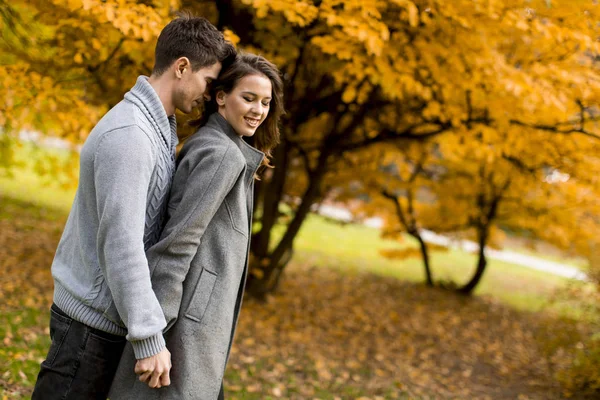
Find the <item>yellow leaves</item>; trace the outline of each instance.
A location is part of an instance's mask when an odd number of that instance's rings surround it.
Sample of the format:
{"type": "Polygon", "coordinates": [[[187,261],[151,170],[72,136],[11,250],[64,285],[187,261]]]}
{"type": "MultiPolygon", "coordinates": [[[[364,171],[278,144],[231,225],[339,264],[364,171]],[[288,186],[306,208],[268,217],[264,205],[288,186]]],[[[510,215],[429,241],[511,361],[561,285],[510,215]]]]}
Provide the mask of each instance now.
{"type": "Polygon", "coordinates": [[[529,29],[529,25],[526,21],[522,20],[518,20],[515,26],[515,27],[520,30],[523,31],[528,31],[529,29]]]}
{"type": "MultiPolygon", "coordinates": [[[[3,245],[3,266],[5,273],[11,279],[0,281],[0,302],[4,313],[10,310],[22,310],[25,302],[31,307],[45,307],[51,303],[52,293],[52,280],[47,266],[48,258],[52,258],[55,246],[60,236],[61,230],[57,225],[64,221],[40,221],[38,217],[29,214],[5,199],[0,199],[4,211],[9,212],[13,215],[14,220],[0,219],[0,241],[3,245]],[[38,242],[34,249],[28,245],[29,241],[25,239],[34,231],[39,233],[38,242]],[[37,285],[24,285],[28,280],[34,280],[37,285]],[[26,263],[29,268],[23,268],[26,263]]],[[[33,340],[38,338],[31,333],[27,333],[27,337],[33,340]]],[[[22,341],[24,334],[19,332],[18,339],[22,341]]],[[[11,341],[15,337],[11,334],[7,336],[11,341]]],[[[19,322],[18,317],[15,321],[19,322]]]]}
{"type": "Polygon", "coordinates": [[[240,37],[235,34],[234,32],[229,29],[225,29],[223,32],[224,38],[235,46],[237,46],[240,41],[240,37]]]}
{"type": "Polygon", "coordinates": [[[348,1],[343,3],[343,8],[335,7],[334,2],[323,2],[321,13],[323,14],[323,19],[334,34],[339,31],[347,44],[349,39],[361,45],[368,55],[379,55],[389,38],[389,29],[382,20],[382,15],[374,4],[369,2],[354,2],[348,1]]]}
{"type": "Polygon", "coordinates": [[[105,8],[105,14],[108,21],[112,23],[115,19],[115,7],[111,4],[109,2],[105,8]]]}
{"type": "Polygon", "coordinates": [[[400,6],[404,8],[406,11],[405,17],[409,23],[411,27],[416,27],[419,22],[419,11],[416,5],[412,1],[406,0],[392,0],[391,2],[400,6]]]}
{"type": "Polygon", "coordinates": [[[250,5],[256,9],[256,14],[257,18],[265,18],[271,12],[283,14],[288,22],[301,27],[308,25],[318,16],[318,8],[316,7],[310,2],[303,0],[300,1],[288,0],[268,1],[264,0],[241,0],[245,4],[250,5]]]}
{"type": "Polygon", "coordinates": [[[264,272],[262,269],[258,268],[251,268],[250,273],[251,275],[260,280],[264,278],[264,272]]]}
{"type": "MultiPolygon", "coordinates": [[[[148,41],[156,36],[165,22],[163,9],[168,11],[168,5],[163,5],[164,9],[152,7],[130,0],[119,1],[113,0],[103,1],[99,0],[68,0],[67,3],[71,10],[85,17],[93,16],[99,24],[108,22],[121,31],[123,35],[148,41]]],[[[77,24],[82,24],[86,22],[76,18],[77,24]]],[[[55,2],[60,3],[60,0],[54,0],[55,2]]]]}
{"type": "Polygon", "coordinates": [[[69,10],[74,11],[78,9],[83,6],[84,8],[89,7],[89,0],[83,0],[85,1],[77,0],[67,0],[66,3],[68,4],[66,4],[69,10]]]}
{"type": "Polygon", "coordinates": [[[410,2],[411,3],[407,5],[408,16],[408,20],[411,26],[416,27],[419,21],[418,20],[419,15],[418,14],[418,10],[414,3],[410,2]]]}
{"type": "Polygon", "coordinates": [[[325,54],[334,55],[337,59],[347,61],[360,56],[360,48],[355,44],[347,41],[347,36],[345,36],[343,32],[335,31],[330,35],[322,36],[316,36],[311,39],[311,43],[319,47],[325,54]]]}
{"type": "Polygon", "coordinates": [[[163,18],[152,8],[141,4],[132,7],[131,5],[119,8],[106,5],[106,16],[109,21],[125,35],[143,39],[144,41],[148,41],[158,36],[164,22],[163,18]],[[118,9],[118,17],[116,12],[118,9]]]}
{"type": "MultiPolygon", "coordinates": [[[[82,138],[81,132],[86,131],[83,135],[87,135],[92,126],[105,109],[80,100],[86,88],[69,86],[65,87],[63,83],[58,83],[51,78],[32,71],[28,65],[18,65],[0,68],[0,76],[5,76],[7,87],[0,88],[0,97],[5,105],[5,112],[0,112],[5,124],[17,130],[26,129],[41,131],[58,131],[59,134],[64,132],[63,137],[74,142],[80,142],[82,138]],[[17,81],[12,80],[18,70],[21,76],[26,73],[29,79],[17,81]],[[73,109],[77,109],[77,114],[73,114],[73,109]],[[40,115],[46,117],[41,120],[40,115]]],[[[80,53],[73,62],[82,62],[83,58],[80,53]]]]}
{"type": "Polygon", "coordinates": [[[81,53],[77,53],[74,57],[74,59],[73,59],[75,63],[82,64],[83,62],[83,57],[81,53]]]}
{"type": "Polygon", "coordinates": [[[318,140],[323,131],[327,130],[332,120],[332,116],[330,113],[324,112],[302,124],[299,128],[299,134],[308,141],[312,142],[318,140]]]}
{"type": "MultiPolygon", "coordinates": [[[[488,301],[465,302],[456,297],[384,279],[360,275],[355,277],[339,275],[330,270],[297,264],[284,284],[283,293],[275,295],[272,303],[266,305],[253,301],[246,302],[241,315],[237,341],[229,365],[243,381],[235,384],[243,387],[255,384],[249,370],[252,365],[244,362],[250,357],[262,365],[259,372],[264,392],[268,392],[265,385],[280,383],[280,376],[288,377],[288,384],[281,388],[282,397],[291,398],[293,393],[306,398],[316,398],[309,388],[358,388],[354,399],[362,396],[371,399],[396,398],[395,389],[416,398],[430,396],[437,399],[442,393],[467,399],[481,396],[483,392],[471,392],[488,373],[501,368],[511,373],[513,377],[528,377],[533,369],[546,368],[544,363],[530,363],[542,357],[530,332],[544,328],[517,313],[488,301]],[[482,375],[475,373],[475,360],[490,366],[482,375]],[[258,337],[252,346],[243,345],[246,337],[258,337]],[[418,395],[415,391],[424,387],[430,389],[418,395]],[[273,323],[264,323],[265,318],[274,318],[273,323]],[[360,391],[368,385],[369,392],[360,391]]],[[[526,378],[517,383],[515,388],[524,393],[542,382],[528,384],[526,378]]],[[[543,381],[552,382],[550,373],[543,381]]],[[[491,372],[490,379],[497,373],[491,372]]]]}
{"type": "MultiPolygon", "coordinates": [[[[561,164],[559,169],[573,168],[582,175],[582,153],[594,154],[595,147],[584,144],[579,152],[550,134],[543,139],[557,145],[554,150],[544,145],[533,128],[512,129],[511,120],[547,125],[565,121],[578,116],[577,98],[590,108],[599,101],[600,86],[590,53],[595,55],[596,34],[589,24],[597,19],[594,9],[589,15],[581,2],[536,11],[536,17],[523,15],[523,8],[505,0],[443,2],[438,0],[423,2],[404,0],[385,1],[327,0],[316,4],[310,0],[243,0],[253,17],[249,24],[252,40],[235,31],[236,21],[227,21],[225,35],[232,43],[254,43],[248,50],[270,55],[294,81],[292,108],[315,104],[320,110],[309,110],[293,133],[299,146],[307,145],[306,160],[295,153],[286,192],[291,198],[301,196],[307,185],[304,163],[314,166],[319,153],[314,150],[326,135],[352,120],[359,107],[376,96],[376,102],[347,141],[374,140],[381,131],[409,129],[411,134],[426,134],[446,129],[454,132],[439,139],[435,152],[444,156],[438,168],[469,176],[448,186],[419,180],[420,184],[437,193],[444,189],[468,197],[471,203],[447,198],[446,214],[465,220],[475,195],[478,166],[484,165],[497,170],[497,176],[508,176],[516,172],[504,158],[527,161],[528,165],[561,164]],[[570,12],[580,15],[577,23],[568,18],[570,12]],[[469,117],[483,121],[464,126],[469,117]],[[311,37],[311,43],[302,43],[303,36],[311,37]],[[335,92],[335,102],[326,97],[335,92]],[[338,112],[348,113],[338,119],[338,112]]],[[[41,55],[21,64],[39,69],[30,80],[8,78],[0,91],[0,121],[4,126],[50,130],[72,141],[83,141],[94,121],[130,87],[136,74],[147,72],[152,55],[151,42],[179,1],[141,2],[129,0],[53,0],[44,4],[37,0],[27,7],[50,9],[40,26],[41,55]],[[51,75],[48,80],[39,80],[40,73],[51,75]],[[94,75],[88,72],[94,66],[101,66],[94,75]]],[[[367,152],[358,157],[345,154],[338,166],[349,160],[361,165],[360,176],[379,158],[367,152]]],[[[327,175],[327,183],[335,186],[342,177],[356,180],[357,173],[348,170],[327,175]]],[[[386,148],[383,158],[390,165],[397,153],[386,148]]],[[[521,189],[535,186],[534,181],[525,179],[516,186],[521,189]]],[[[593,163],[587,163],[586,179],[593,180],[593,163]]],[[[432,207],[424,207],[429,222],[435,220],[432,207]]],[[[405,178],[411,170],[399,167],[398,176],[405,178]]],[[[369,169],[369,177],[377,176],[377,171],[369,169]]],[[[498,184],[498,177],[488,180],[498,184]]]]}
{"type": "Polygon", "coordinates": [[[435,101],[430,101],[427,105],[427,106],[423,112],[423,116],[430,119],[433,118],[441,116],[442,111],[441,106],[441,104],[435,101]]]}
{"type": "Polygon", "coordinates": [[[264,270],[266,268],[270,265],[270,259],[266,257],[262,258],[255,257],[252,253],[249,256],[249,262],[250,274],[259,280],[263,279],[265,275],[264,270]]]}
{"type": "Polygon", "coordinates": [[[15,59],[22,61],[5,64],[0,70],[0,76],[6,77],[7,81],[0,85],[0,100],[6,105],[0,113],[0,121],[5,131],[13,127],[15,132],[25,129],[48,132],[74,142],[80,142],[89,134],[89,130],[107,108],[107,104],[114,104],[133,83],[141,68],[152,56],[152,45],[142,43],[155,37],[164,22],[160,15],[162,11],[133,1],[65,0],[53,0],[42,5],[35,1],[27,6],[31,13],[22,16],[31,27],[32,42],[37,43],[31,50],[14,47],[6,52],[9,61],[16,53],[15,59]],[[28,79],[15,80],[10,77],[17,71],[28,79]],[[35,19],[27,20],[38,12],[35,7],[43,8],[43,12],[35,19]],[[130,39],[142,39],[122,41],[125,34],[130,39]],[[88,66],[101,67],[92,71],[88,66]]]}
{"type": "Polygon", "coordinates": [[[380,253],[383,257],[393,259],[399,259],[416,258],[421,256],[420,250],[416,248],[406,248],[404,249],[386,249],[380,250],[380,253]]]}
{"type": "Polygon", "coordinates": [[[347,86],[342,95],[342,100],[346,103],[350,103],[356,99],[356,93],[357,95],[356,87],[352,85],[348,85],[350,86],[347,86]]]}
{"type": "Polygon", "coordinates": [[[441,253],[439,252],[444,253],[449,251],[449,250],[448,246],[439,245],[434,243],[427,243],[427,247],[428,251],[436,252],[441,253]]]}
{"type": "Polygon", "coordinates": [[[92,41],[91,39],[93,49],[98,50],[100,50],[102,47],[102,42],[96,38],[92,38],[92,41]]]}

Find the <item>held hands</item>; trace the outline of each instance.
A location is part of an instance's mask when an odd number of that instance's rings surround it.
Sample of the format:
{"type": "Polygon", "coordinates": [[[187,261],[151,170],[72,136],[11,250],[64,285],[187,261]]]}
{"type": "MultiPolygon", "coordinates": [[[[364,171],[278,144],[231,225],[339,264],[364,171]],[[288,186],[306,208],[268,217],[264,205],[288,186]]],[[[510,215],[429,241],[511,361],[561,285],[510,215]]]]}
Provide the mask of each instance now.
{"type": "Polygon", "coordinates": [[[172,364],[171,363],[171,354],[165,347],[161,352],[153,356],[143,359],[137,360],[134,371],[138,375],[141,382],[147,383],[150,388],[159,388],[170,385],[170,377],[169,375],[172,364]]]}

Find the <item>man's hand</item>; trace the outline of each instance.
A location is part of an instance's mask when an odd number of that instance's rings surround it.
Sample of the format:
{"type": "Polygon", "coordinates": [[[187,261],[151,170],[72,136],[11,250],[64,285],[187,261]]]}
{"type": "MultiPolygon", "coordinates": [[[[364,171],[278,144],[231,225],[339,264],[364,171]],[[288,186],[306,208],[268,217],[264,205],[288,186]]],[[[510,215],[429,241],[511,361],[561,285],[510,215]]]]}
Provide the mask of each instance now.
{"type": "Polygon", "coordinates": [[[171,367],[171,353],[165,348],[159,353],[150,357],[138,360],[136,363],[134,371],[139,376],[139,380],[148,384],[149,388],[159,388],[170,385],[170,378],[169,374],[171,367]]]}

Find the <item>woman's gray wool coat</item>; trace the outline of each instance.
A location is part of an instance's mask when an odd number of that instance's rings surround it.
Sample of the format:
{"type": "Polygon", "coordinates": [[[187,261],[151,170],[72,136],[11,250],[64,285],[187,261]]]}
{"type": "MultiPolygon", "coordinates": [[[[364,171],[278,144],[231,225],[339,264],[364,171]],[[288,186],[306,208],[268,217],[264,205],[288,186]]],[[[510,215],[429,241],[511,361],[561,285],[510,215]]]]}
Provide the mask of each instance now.
{"type": "Polygon", "coordinates": [[[254,176],[263,159],[263,153],[244,142],[220,114],[216,113],[209,118],[209,122],[184,144],[179,157],[168,208],[168,220],[159,240],[147,253],[153,288],[163,309],[167,323],[165,334],[166,345],[172,356],[171,386],[153,390],[140,382],[134,372],[135,360],[131,345],[127,344],[110,391],[110,400],[131,399],[183,399],[214,400],[218,397],[241,306],[247,272],[252,214],[254,176]]]}

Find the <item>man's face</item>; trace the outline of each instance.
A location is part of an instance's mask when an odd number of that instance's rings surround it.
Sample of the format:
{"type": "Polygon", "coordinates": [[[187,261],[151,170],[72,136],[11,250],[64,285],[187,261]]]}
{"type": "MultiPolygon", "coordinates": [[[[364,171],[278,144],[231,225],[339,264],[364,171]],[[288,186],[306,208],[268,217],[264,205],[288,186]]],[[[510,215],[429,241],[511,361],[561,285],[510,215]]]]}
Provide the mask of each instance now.
{"type": "Polygon", "coordinates": [[[219,62],[210,66],[202,68],[195,72],[192,71],[191,66],[181,69],[181,78],[176,86],[173,101],[175,107],[186,114],[191,113],[193,109],[203,102],[207,87],[212,81],[216,79],[221,69],[221,63],[219,62]]]}

